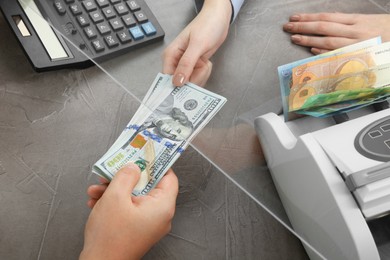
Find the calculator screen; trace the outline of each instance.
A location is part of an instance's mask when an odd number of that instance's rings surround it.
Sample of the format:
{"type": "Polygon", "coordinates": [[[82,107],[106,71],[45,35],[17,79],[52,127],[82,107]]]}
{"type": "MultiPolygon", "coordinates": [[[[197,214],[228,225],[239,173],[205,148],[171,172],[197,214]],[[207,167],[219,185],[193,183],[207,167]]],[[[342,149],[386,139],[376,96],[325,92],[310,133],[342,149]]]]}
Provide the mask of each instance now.
{"type": "Polygon", "coordinates": [[[33,0],[18,0],[18,1],[25,13],[33,27],[51,59],[52,60],[64,59],[69,57],[67,53],[58,39],[56,35],[46,20],[43,18],[41,13],[33,0]]]}

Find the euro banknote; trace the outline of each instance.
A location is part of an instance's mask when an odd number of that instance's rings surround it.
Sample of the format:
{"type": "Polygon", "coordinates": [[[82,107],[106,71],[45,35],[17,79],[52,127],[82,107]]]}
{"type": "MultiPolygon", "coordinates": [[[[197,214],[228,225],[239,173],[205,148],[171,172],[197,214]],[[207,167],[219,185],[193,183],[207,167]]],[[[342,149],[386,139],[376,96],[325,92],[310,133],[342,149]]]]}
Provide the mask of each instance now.
{"type": "Polygon", "coordinates": [[[326,56],[319,56],[313,60],[298,61],[294,66],[289,68],[291,72],[289,86],[285,86],[281,80],[281,88],[285,120],[291,120],[300,115],[309,115],[317,117],[325,117],[347,112],[372,104],[389,99],[390,87],[390,43],[385,43],[372,46],[368,46],[359,50],[342,52],[326,56]]]}
{"type": "MultiPolygon", "coordinates": [[[[306,63],[293,68],[292,72],[292,84],[289,96],[289,111],[297,110],[302,106],[309,107],[301,93],[311,92],[306,97],[319,95],[323,96],[331,93],[338,92],[342,93],[359,91],[364,88],[370,88],[377,84],[377,72],[372,69],[382,65],[387,65],[390,60],[390,42],[389,42],[362,50],[333,56],[306,63]],[[317,82],[329,81],[330,80],[331,84],[321,84],[321,87],[318,86],[317,82]]],[[[316,106],[320,106],[324,105],[317,100],[316,106]]],[[[387,80],[390,76],[381,76],[387,80]]]]}
{"type": "Polygon", "coordinates": [[[292,88],[290,94],[289,111],[297,112],[300,110],[305,110],[317,107],[322,107],[326,105],[334,104],[343,101],[360,99],[371,96],[378,95],[389,92],[390,74],[390,64],[386,64],[374,67],[367,70],[340,75],[335,75],[319,80],[312,81],[308,83],[304,83],[292,88]]]}
{"type": "Polygon", "coordinates": [[[340,54],[358,51],[359,50],[363,50],[371,47],[376,46],[382,43],[381,37],[377,37],[348,46],[329,52],[319,55],[308,57],[308,58],[292,62],[278,67],[278,75],[281,93],[284,117],[286,121],[294,117],[293,113],[289,111],[289,102],[290,90],[292,86],[292,77],[293,73],[292,70],[296,67],[306,63],[337,55],[340,54]]]}
{"type": "Polygon", "coordinates": [[[385,102],[390,98],[390,94],[388,93],[384,93],[366,97],[361,99],[350,100],[344,101],[330,105],[321,107],[312,108],[308,110],[302,110],[296,111],[302,115],[306,115],[320,118],[325,117],[333,116],[342,113],[346,113],[370,105],[381,102],[385,102]]]}

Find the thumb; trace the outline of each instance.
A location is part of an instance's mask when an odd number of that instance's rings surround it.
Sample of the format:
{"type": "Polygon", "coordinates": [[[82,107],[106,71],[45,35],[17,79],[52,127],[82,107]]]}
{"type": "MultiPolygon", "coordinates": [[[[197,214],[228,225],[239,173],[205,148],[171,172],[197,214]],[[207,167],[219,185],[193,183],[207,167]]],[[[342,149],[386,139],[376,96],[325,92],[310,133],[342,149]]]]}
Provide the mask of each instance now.
{"type": "Polygon", "coordinates": [[[129,163],[119,170],[115,175],[113,179],[110,183],[106,191],[106,193],[110,194],[114,193],[122,195],[129,196],[131,195],[131,193],[138,182],[140,178],[140,173],[141,173],[140,169],[137,165],[133,163],[129,163]]]}
{"type": "Polygon", "coordinates": [[[179,61],[173,77],[173,84],[176,86],[181,86],[189,80],[195,67],[203,53],[202,52],[199,47],[195,46],[194,42],[190,42],[189,45],[179,61]]]}

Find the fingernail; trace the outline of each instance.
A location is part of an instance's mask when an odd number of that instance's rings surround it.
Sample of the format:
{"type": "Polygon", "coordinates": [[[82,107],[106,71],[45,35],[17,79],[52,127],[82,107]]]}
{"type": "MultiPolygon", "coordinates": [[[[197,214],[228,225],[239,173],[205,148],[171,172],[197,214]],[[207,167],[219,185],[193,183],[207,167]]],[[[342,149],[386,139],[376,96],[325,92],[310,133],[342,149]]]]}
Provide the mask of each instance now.
{"type": "Polygon", "coordinates": [[[320,49],[316,48],[312,48],[311,51],[313,54],[317,55],[327,52],[327,50],[320,49]]]}
{"type": "Polygon", "coordinates": [[[185,76],[184,74],[180,73],[178,75],[177,73],[174,77],[174,78],[173,82],[176,83],[178,82],[180,86],[184,84],[185,76]]]}
{"type": "Polygon", "coordinates": [[[285,23],[284,29],[288,31],[291,31],[293,28],[293,24],[291,23],[287,23],[286,25],[285,23]]]}
{"type": "Polygon", "coordinates": [[[291,38],[292,41],[295,42],[300,42],[302,38],[301,37],[300,35],[292,35],[291,38]]]}
{"type": "Polygon", "coordinates": [[[300,16],[298,15],[293,15],[291,16],[290,17],[290,21],[299,21],[300,20],[300,16]]]}
{"type": "Polygon", "coordinates": [[[311,48],[311,52],[314,54],[320,54],[321,50],[320,52],[320,49],[315,48],[311,48]]]}

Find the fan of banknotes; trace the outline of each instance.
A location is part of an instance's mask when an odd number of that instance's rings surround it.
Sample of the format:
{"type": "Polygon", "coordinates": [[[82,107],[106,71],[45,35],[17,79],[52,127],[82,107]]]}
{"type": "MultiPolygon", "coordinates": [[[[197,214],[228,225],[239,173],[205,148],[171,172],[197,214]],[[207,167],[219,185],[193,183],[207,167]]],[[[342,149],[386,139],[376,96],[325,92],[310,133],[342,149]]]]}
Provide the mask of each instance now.
{"type": "Polygon", "coordinates": [[[141,168],[141,177],[133,192],[134,196],[144,195],[154,188],[167,171],[180,156],[188,146],[190,142],[214,116],[226,102],[225,98],[193,84],[188,83],[181,87],[173,87],[171,76],[159,73],[146,94],[139,108],[118,138],[105,154],[93,165],[92,172],[110,181],[118,170],[131,161],[141,168]]]}
{"type": "Polygon", "coordinates": [[[278,67],[278,74],[282,96],[284,115],[286,121],[294,118],[296,114],[307,115],[318,117],[325,117],[347,112],[356,109],[378,102],[382,102],[388,98],[390,94],[390,42],[385,43],[381,43],[381,38],[378,37],[320,55],[315,56],[278,67]]]}

